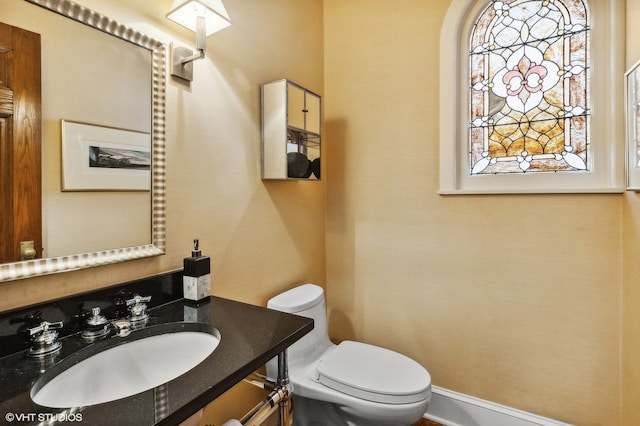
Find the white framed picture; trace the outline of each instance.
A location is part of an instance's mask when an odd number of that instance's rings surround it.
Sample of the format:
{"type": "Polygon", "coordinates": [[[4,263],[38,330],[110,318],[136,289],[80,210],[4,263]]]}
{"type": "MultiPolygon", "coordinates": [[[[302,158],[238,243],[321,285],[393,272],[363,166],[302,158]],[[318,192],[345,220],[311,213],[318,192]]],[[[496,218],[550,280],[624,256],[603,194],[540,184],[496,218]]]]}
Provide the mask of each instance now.
{"type": "Polygon", "coordinates": [[[62,191],[149,191],[151,187],[151,135],[147,133],[70,121],[61,119],[62,133],[62,191]]]}

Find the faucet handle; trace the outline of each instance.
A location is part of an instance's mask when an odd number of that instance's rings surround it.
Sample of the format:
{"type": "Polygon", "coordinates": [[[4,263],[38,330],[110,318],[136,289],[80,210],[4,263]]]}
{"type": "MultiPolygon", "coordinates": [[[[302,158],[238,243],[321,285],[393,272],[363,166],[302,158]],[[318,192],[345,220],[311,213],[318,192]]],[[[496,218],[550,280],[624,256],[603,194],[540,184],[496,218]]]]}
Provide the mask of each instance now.
{"type": "Polygon", "coordinates": [[[62,321],[54,322],[42,321],[39,325],[28,329],[28,332],[31,337],[32,346],[29,350],[29,356],[41,358],[48,355],[58,352],[62,346],[61,342],[57,341],[58,335],[56,329],[60,329],[64,326],[62,321]]]}
{"type": "Polygon", "coordinates": [[[100,307],[93,307],[91,310],[91,315],[86,321],[89,326],[101,326],[107,324],[108,321],[107,321],[106,317],[101,314],[101,310],[100,307]]]}
{"type": "Polygon", "coordinates": [[[40,333],[44,335],[51,335],[55,334],[57,336],[55,329],[61,329],[63,326],[63,321],[54,322],[42,321],[39,325],[28,329],[29,335],[32,336],[37,335],[40,333]]]}
{"type": "Polygon", "coordinates": [[[109,332],[108,320],[105,316],[101,315],[101,309],[98,307],[93,307],[91,310],[91,315],[86,320],[86,327],[83,331],[81,335],[84,340],[88,342],[93,342],[98,339],[107,336],[109,332]]]}
{"type": "Polygon", "coordinates": [[[137,325],[138,323],[145,322],[148,318],[148,314],[146,313],[147,303],[151,300],[151,296],[147,296],[143,297],[139,295],[135,295],[131,300],[127,300],[127,305],[130,312],[129,320],[131,321],[132,325],[137,325]]]}
{"type": "Polygon", "coordinates": [[[126,301],[127,305],[130,306],[135,304],[146,303],[150,302],[152,296],[144,296],[144,297],[137,294],[134,297],[126,301]]]}

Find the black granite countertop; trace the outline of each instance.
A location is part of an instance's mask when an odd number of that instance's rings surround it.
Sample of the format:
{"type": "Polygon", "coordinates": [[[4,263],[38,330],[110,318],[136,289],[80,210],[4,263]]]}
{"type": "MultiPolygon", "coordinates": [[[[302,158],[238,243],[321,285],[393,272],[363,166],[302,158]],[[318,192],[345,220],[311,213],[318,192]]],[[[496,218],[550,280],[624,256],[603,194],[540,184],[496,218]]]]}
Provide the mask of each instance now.
{"type": "Polygon", "coordinates": [[[176,425],[196,412],[313,329],[313,320],[252,305],[216,297],[212,297],[197,305],[183,299],[177,299],[149,309],[150,319],[144,328],[134,331],[127,337],[113,337],[91,344],[82,341],[78,332],[59,339],[63,344],[61,351],[53,358],[44,361],[28,358],[26,349],[0,357],[0,424],[23,425],[45,424],[106,426],[119,425],[176,425]],[[70,407],[66,409],[54,409],[40,406],[33,402],[30,396],[31,386],[45,374],[51,374],[60,363],[79,362],[85,354],[91,354],[128,339],[133,339],[154,333],[162,324],[173,323],[178,327],[185,322],[197,322],[211,325],[218,329],[221,336],[220,343],[211,355],[190,371],[159,387],[116,401],[85,407],[70,407]]]}

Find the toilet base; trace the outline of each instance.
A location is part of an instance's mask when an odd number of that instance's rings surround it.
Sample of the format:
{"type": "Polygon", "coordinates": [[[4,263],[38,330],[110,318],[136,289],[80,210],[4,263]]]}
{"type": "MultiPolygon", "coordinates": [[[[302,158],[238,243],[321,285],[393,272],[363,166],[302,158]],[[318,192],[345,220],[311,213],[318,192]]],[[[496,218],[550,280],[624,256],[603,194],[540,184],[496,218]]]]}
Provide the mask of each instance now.
{"type": "Polygon", "coordinates": [[[347,422],[341,418],[336,405],[321,401],[314,400],[294,395],[292,400],[293,418],[293,424],[297,426],[349,426],[347,422]]]}
{"type": "Polygon", "coordinates": [[[293,395],[293,424],[296,426],[409,426],[405,423],[384,421],[376,422],[375,421],[355,418],[348,414],[335,404],[293,395]]]}

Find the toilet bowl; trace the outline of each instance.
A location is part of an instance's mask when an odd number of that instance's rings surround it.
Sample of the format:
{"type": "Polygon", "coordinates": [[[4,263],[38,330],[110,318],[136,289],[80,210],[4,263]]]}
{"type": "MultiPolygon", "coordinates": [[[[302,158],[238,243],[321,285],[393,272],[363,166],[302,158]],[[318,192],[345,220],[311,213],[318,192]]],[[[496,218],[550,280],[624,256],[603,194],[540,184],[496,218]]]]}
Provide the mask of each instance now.
{"type": "MultiPolygon", "coordinates": [[[[378,425],[383,426],[407,426],[419,420],[426,412],[431,396],[431,378],[427,370],[415,361],[397,352],[360,342],[344,341],[337,345],[331,342],[328,337],[324,289],[314,284],[304,284],[273,297],[267,304],[268,308],[314,319],[314,329],[288,349],[288,369],[293,391],[293,417],[295,426],[335,426],[339,425],[358,426],[378,425]]],[[[277,377],[277,362],[272,360],[267,363],[267,376],[277,377]]]]}

